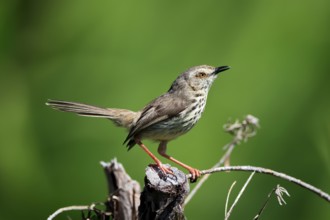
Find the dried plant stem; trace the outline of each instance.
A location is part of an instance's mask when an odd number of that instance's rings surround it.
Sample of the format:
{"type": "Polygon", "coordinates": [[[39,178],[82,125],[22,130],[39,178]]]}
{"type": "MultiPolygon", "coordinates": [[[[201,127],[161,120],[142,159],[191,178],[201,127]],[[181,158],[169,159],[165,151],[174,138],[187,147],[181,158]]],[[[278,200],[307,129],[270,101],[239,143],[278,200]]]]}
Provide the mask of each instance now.
{"type": "MultiPolygon", "coordinates": [[[[328,202],[330,202],[330,195],[323,191],[301,180],[283,173],[278,172],[270,169],[260,167],[248,166],[225,166],[227,167],[222,167],[214,168],[207,170],[200,171],[202,175],[209,174],[217,172],[230,171],[238,171],[253,172],[271,175],[286,180],[304,188],[310,191],[324,199],[328,202]]],[[[190,178],[190,174],[188,174],[186,178],[190,178]]]]}
{"type": "Polygon", "coordinates": [[[236,183],[236,181],[234,181],[228,191],[225,205],[225,218],[228,212],[228,208],[229,198],[232,190],[236,183]]]}
{"type": "Polygon", "coordinates": [[[228,220],[233,209],[236,205],[242,195],[245,190],[247,186],[251,180],[255,173],[254,171],[249,177],[240,191],[232,205],[229,210],[226,214],[225,216],[225,220],[228,220]]]}
{"type": "Polygon", "coordinates": [[[260,210],[257,215],[252,219],[255,220],[259,220],[259,219],[261,215],[264,211],[266,207],[269,202],[271,197],[275,194],[280,205],[286,204],[285,200],[284,199],[283,195],[290,196],[290,195],[286,189],[278,184],[277,185],[277,186],[273,188],[271,192],[268,194],[267,199],[262,206],[260,210]]]}

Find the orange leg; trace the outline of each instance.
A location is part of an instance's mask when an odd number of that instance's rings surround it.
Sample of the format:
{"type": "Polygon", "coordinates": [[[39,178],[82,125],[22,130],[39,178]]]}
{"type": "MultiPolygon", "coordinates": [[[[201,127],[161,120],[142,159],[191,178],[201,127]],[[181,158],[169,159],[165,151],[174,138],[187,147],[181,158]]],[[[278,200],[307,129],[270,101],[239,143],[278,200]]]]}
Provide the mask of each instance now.
{"type": "Polygon", "coordinates": [[[137,139],[135,140],[138,145],[153,159],[158,167],[165,173],[173,174],[173,173],[169,168],[165,167],[159,159],[139,140],[137,139]]]}
{"type": "Polygon", "coordinates": [[[161,142],[158,148],[158,153],[162,156],[179,165],[188,170],[189,172],[192,176],[191,181],[194,182],[198,179],[197,178],[201,176],[200,171],[197,169],[191,167],[183,163],[172,157],[167,154],[166,153],[167,146],[167,142],[163,141],[164,142],[161,142]]]}

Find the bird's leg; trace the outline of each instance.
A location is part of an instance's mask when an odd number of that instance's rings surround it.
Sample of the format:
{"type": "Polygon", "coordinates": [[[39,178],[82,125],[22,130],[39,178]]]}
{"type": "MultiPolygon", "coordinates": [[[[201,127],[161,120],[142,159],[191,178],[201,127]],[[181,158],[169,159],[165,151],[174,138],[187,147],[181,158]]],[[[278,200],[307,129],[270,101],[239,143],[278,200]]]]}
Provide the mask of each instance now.
{"type": "Polygon", "coordinates": [[[162,171],[166,174],[166,173],[173,174],[173,173],[170,169],[163,165],[161,161],[144,145],[139,139],[135,139],[135,141],[149,156],[154,160],[156,164],[160,169],[162,171]]]}
{"type": "Polygon", "coordinates": [[[172,157],[167,154],[166,155],[167,143],[168,142],[162,141],[159,146],[158,149],[158,153],[162,156],[179,165],[188,170],[191,175],[192,175],[191,182],[195,182],[197,179],[197,178],[201,176],[201,174],[199,170],[191,167],[183,163],[172,157]]]}

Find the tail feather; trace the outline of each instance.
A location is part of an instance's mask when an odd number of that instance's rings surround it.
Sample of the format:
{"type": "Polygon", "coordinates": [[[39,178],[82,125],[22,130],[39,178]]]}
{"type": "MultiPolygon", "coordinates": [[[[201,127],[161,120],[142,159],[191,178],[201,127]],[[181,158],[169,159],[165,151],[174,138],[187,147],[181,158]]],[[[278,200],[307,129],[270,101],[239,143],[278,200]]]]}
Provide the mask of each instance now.
{"type": "Polygon", "coordinates": [[[128,110],[124,109],[106,108],[102,108],[85,104],[74,102],[55,100],[47,100],[46,104],[54,109],[65,112],[70,112],[75,113],[82,116],[93,117],[107,118],[113,121],[116,125],[127,128],[129,129],[131,126],[138,113],[128,110]]]}

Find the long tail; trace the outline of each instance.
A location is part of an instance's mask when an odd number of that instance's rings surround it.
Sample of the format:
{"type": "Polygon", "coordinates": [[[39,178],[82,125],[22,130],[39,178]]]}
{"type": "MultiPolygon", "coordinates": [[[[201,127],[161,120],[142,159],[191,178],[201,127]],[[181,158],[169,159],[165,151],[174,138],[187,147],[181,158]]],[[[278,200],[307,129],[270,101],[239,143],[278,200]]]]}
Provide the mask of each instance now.
{"type": "Polygon", "coordinates": [[[95,117],[105,118],[109,119],[119,126],[124,127],[129,129],[131,126],[135,118],[136,118],[138,114],[139,113],[124,109],[106,108],[102,108],[85,104],[74,102],[55,100],[47,100],[46,104],[54,109],[65,112],[70,112],[75,113],[82,116],[95,117]]]}

